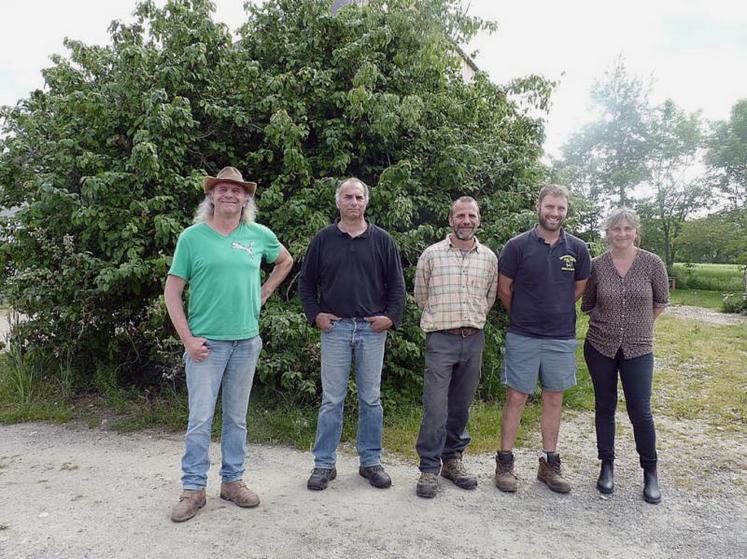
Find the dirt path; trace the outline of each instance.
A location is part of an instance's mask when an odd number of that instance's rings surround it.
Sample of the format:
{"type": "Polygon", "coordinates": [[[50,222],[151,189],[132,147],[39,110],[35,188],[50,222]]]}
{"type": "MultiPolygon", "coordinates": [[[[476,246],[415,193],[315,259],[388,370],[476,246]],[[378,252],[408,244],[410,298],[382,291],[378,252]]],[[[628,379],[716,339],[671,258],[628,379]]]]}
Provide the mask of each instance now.
{"type": "Polygon", "coordinates": [[[728,314],[700,307],[683,305],[671,305],[665,312],[670,315],[680,318],[689,319],[709,324],[720,325],[747,325],[747,316],[736,314],[728,314]]]}
{"type": "MultiPolygon", "coordinates": [[[[629,429],[621,429],[616,493],[606,499],[594,490],[595,461],[590,414],[566,414],[562,435],[566,456],[566,470],[575,487],[570,495],[555,495],[534,479],[537,458],[529,451],[516,453],[521,485],[517,495],[502,494],[492,486],[493,457],[469,456],[466,464],[479,474],[480,487],[468,493],[443,480],[441,493],[432,502],[415,497],[416,464],[385,458],[395,483],[390,490],[374,490],[357,473],[356,457],[345,451],[338,462],[339,476],[325,492],[315,493],[304,488],[311,462],[310,454],[282,447],[250,446],[247,478],[263,499],[259,509],[245,511],[217,498],[217,467],[212,467],[206,507],[191,522],[173,525],[167,515],[179,489],[179,460],[182,450],[182,436],[161,433],[119,434],[73,426],[34,424],[0,426],[0,558],[154,557],[341,557],[548,557],[747,557],[747,477],[743,465],[747,443],[744,433],[729,435],[729,443],[719,444],[698,425],[676,424],[688,443],[664,426],[660,473],[664,499],[660,506],[646,505],[640,497],[641,482],[629,429]]],[[[212,447],[213,462],[217,461],[217,448],[212,447]]]]}

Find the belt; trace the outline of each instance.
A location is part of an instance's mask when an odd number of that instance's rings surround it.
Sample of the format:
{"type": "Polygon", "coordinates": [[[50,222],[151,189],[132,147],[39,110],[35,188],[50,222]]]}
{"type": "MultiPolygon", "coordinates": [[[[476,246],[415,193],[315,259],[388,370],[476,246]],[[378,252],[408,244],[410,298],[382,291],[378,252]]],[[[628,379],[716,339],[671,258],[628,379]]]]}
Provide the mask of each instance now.
{"type": "Polygon", "coordinates": [[[456,328],[441,330],[443,332],[459,336],[463,338],[470,336],[479,332],[480,329],[472,327],[459,327],[461,328],[456,328]]]}

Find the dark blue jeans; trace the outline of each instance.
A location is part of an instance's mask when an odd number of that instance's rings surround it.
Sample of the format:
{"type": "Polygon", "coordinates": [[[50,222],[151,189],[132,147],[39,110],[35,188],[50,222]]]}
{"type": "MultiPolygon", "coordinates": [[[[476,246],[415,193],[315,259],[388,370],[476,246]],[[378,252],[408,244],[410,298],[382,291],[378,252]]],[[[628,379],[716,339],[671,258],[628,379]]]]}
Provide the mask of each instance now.
{"type": "Polygon", "coordinates": [[[594,387],[595,395],[595,422],[597,438],[598,458],[602,460],[615,460],[615,415],[617,403],[617,390],[618,372],[622,384],[628,416],[633,426],[634,437],[641,467],[645,469],[656,467],[657,460],[655,428],[650,406],[653,372],[653,353],[630,359],[624,359],[622,349],[618,350],[616,356],[612,359],[601,354],[587,341],[584,345],[584,355],[594,387]]]}

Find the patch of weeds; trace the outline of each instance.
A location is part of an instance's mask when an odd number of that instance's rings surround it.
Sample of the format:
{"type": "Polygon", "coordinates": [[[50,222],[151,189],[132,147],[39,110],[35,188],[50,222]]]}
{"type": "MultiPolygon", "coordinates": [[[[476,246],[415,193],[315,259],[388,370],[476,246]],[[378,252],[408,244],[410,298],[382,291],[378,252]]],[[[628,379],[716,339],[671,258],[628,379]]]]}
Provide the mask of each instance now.
{"type": "Polygon", "coordinates": [[[657,356],[666,356],[666,360],[655,372],[654,389],[658,412],[678,418],[701,419],[714,426],[733,427],[744,430],[747,426],[747,326],[734,326],[698,325],[691,321],[664,315],[657,323],[655,334],[657,356]]]}
{"type": "MultiPolygon", "coordinates": [[[[256,395],[251,398],[248,413],[248,437],[250,442],[261,444],[280,444],[289,445],[301,450],[308,451],[312,448],[315,437],[318,409],[314,406],[301,406],[267,395],[256,395]]],[[[350,430],[351,418],[347,413],[344,422],[345,429],[341,438],[343,442],[350,440],[355,440],[355,426],[350,430]]]]}
{"type": "Polygon", "coordinates": [[[124,432],[131,432],[151,428],[162,428],[168,430],[181,430],[186,428],[188,417],[188,409],[187,394],[176,390],[166,389],[156,392],[152,392],[146,389],[141,391],[120,389],[109,394],[105,401],[104,411],[109,410],[115,412],[109,417],[105,417],[113,430],[124,432]]]}
{"type": "Polygon", "coordinates": [[[29,404],[34,394],[34,388],[35,372],[29,354],[24,351],[19,344],[11,344],[9,348],[2,365],[4,382],[7,391],[12,400],[19,404],[29,404]]]}

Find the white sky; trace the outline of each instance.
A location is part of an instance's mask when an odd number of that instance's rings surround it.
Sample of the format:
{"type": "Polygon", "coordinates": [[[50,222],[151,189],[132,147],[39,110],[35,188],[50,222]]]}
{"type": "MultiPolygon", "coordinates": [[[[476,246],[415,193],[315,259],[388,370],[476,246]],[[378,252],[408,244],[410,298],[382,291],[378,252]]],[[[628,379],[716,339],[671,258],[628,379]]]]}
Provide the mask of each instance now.
{"type": "MultiPolygon", "coordinates": [[[[622,2],[598,0],[465,0],[472,14],[498,21],[500,28],[495,35],[478,37],[465,51],[478,49],[477,64],[500,84],[528,74],[538,73],[560,81],[548,119],[546,150],[552,155],[559,155],[559,149],[570,134],[591,118],[588,92],[593,79],[601,76],[617,54],[623,53],[631,71],[644,77],[653,76],[655,80],[652,97],[655,102],[669,97],[689,111],[702,110],[705,117],[712,119],[728,119],[730,107],[739,99],[747,96],[747,0],[629,0],[622,2]]],[[[13,104],[44,84],[39,70],[50,65],[49,54],[66,54],[62,42],[65,36],[91,44],[108,44],[108,24],[115,19],[129,21],[137,0],[3,0],[0,24],[0,104],[13,104]]],[[[213,0],[217,6],[216,18],[235,30],[244,19],[243,0],[213,0]]]]}

